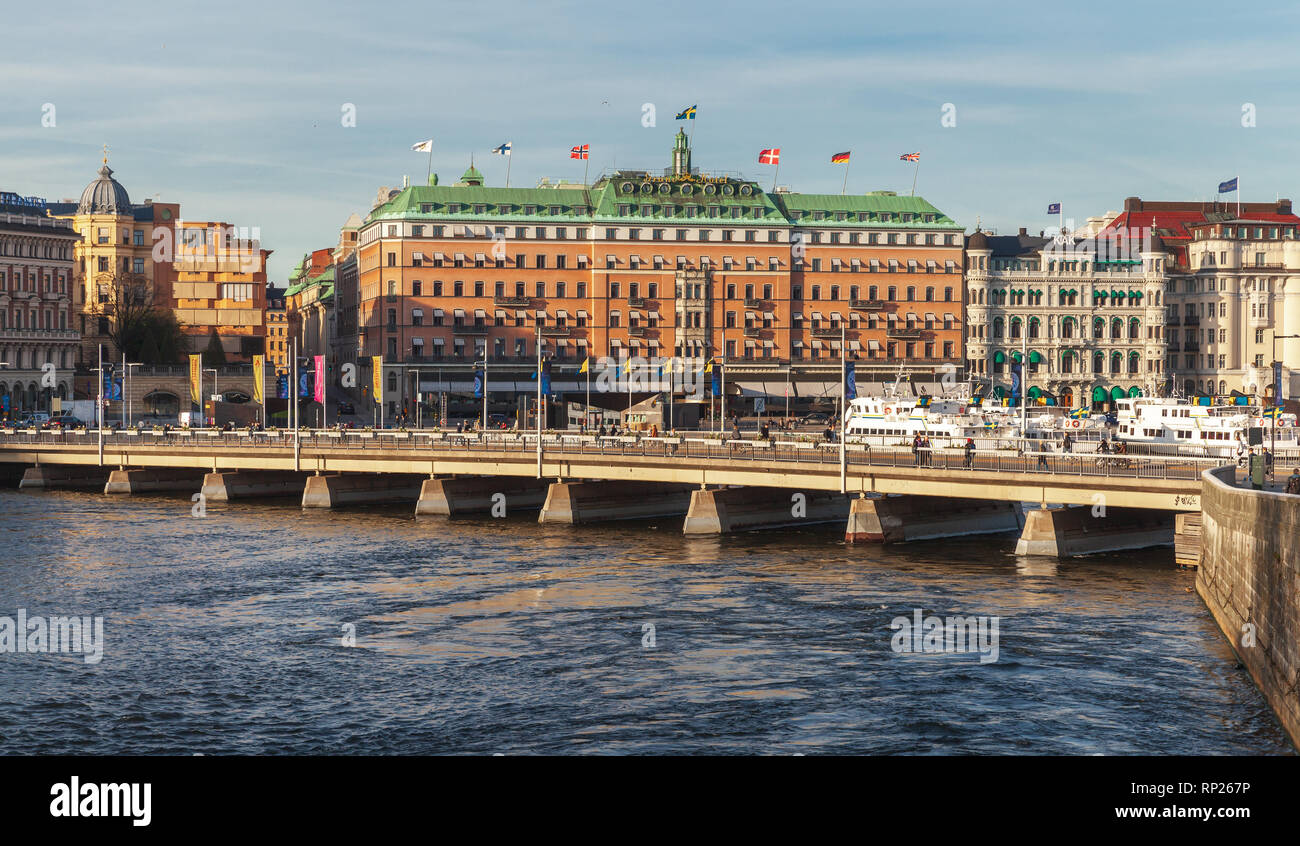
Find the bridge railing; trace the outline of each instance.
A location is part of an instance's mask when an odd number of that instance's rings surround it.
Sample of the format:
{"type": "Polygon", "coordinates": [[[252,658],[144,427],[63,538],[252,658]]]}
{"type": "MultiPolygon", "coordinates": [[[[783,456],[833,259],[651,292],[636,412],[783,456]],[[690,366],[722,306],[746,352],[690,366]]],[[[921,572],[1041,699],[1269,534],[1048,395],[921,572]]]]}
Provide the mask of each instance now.
{"type": "MultiPolygon", "coordinates": [[[[959,448],[939,448],[914,452],[907,448],[847,445],[846,462],[852,470],[864,467],[905,468],[951,472],[977,471],[1098,477],[1198,480],[1202,470],[1223,464],[1221,459],[1165,456],[1080,454],[1007,450],[975,450],[969,457],[959,448]]],[[[769,462],[839,466],[839,446],[835,443],[687,437],[604,437],[547,432],[542,437],[544,458],[558,455],[660,458],[673,461],[718,460],[736,463],[769,462]]],[[[390,430],[373,431],[303,430],[299,436],[299,447],[313,454],[364,453],[369,450],[399,450],[419,454],[481,453],[536,455],[537,434],[495,432],[468,434],[390,430]]],[[[251,449],[286,449],[295,444],[293,431],[261,432],[206,430],[173,430],[167,433],[105,432],[105,446],[114,451],[135,446],[212,447],[251,449]]],[[[97,446],[97,432],[48,432],[20,430],[0,433],[0,444],[97,446]]]]}

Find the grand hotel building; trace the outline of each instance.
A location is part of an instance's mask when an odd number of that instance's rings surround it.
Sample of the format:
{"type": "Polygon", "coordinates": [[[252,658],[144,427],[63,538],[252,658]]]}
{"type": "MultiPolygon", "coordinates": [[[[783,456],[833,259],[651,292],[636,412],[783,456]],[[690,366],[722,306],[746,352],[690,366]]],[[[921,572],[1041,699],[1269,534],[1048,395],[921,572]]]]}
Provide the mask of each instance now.
{"type": "MultiPolygon", "coordinates": [[[[588,356],[714,358],[761,384],[764,374],[784,383],[788,365],[794,380],[837,380],[841,353],[857,362],[859,384],[891,377],[901,364],[929,381],[944,364],[963,364],[963,228],[923,199],[881,192],[853,195],[771,192],[738,175],[706,175],[693,168],[685,134],[677,133],[670,167],[661,172],[619,170],[588,186],[559,183],[528,189],[488,187],[472,165],[456,185],[409,186],[374,207],[359,231],[357,349],[364,367],[371,356],[383,356],[385,365],[468,367],[482,358],[528,369],[539,344],[560,368],[575,367],[588,356]]],[[[408,386],[389,372],[384,399],[394,409],[410,395],[408,386]]]]}

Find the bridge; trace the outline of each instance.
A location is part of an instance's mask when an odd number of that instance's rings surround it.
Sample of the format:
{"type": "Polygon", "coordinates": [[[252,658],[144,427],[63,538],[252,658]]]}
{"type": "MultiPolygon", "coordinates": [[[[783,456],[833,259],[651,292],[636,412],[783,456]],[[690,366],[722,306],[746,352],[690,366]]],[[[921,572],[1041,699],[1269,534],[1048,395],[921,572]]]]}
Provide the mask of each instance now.
{"type": "Polygon", "coordinates": [[[842,459],[839,445],[803,440],[724,439],[697,432],[677,438],[600,437],[559,432],[537,433],[456,434],[425,430],[233,432],[211,430],[47,432],[0,431],[0,464],[26,488],[102,488],[105,493],[194,492],[213,502],[242,498],[300,496],[303,507],[333,507],[359,503],[414,502],[416,515],[496,514],[537,508],[541,522],[578,523],[681,515],[685,533],[711,533],[845,520],[848,541],[897,541],[975,533],[1021,531],[1021,551],[1066,554],[1171,542],[1176,512],[1200,512],[1201,472],[1223,461],[1172,456],[1104,456],[980,449],[968,463],[961,449],[936,449],[918,458],[909,449],[846,445],[842,459]],[[1020,503],[1038,503],[1039,509],[1022,510],[1020,503]]]}

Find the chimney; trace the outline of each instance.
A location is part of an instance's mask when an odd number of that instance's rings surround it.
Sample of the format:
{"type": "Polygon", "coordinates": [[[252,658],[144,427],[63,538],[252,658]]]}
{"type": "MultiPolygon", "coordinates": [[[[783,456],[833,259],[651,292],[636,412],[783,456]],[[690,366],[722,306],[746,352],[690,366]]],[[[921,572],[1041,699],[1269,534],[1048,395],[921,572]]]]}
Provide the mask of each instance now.
{"type": "Polygon", "coordinates": [[[1143,211],[1143,201],[1138,197],[1127,197],[1124,202],[1124,211],[1128,212],[1139,211],[1143,211]]]}
{"type": "Polygon", "coordinates": [[[1292,214],[1292,201],[1289,199],[1279,199],[1277,202],[1277,214],[1292,214]]]}
{"type": "Polygon", "coordinates": [[[1027,235],[1027,231],[1026,227],[1020,227],[1018,234],[1023,237],[1027,235]]]}

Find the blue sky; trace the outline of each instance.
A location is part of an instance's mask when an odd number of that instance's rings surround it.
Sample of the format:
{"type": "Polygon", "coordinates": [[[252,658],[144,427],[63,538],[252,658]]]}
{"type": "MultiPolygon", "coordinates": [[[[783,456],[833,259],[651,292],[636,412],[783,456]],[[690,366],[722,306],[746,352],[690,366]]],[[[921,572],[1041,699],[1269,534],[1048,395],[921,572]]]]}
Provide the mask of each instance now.
{"type": "Polygon", "coordinates": [[[349,213],[367,213],[379,187],[424,180],[427,156],[409,151],[413,142],[434,138],[433,169],[450,182],[474,159],[491,184],[503,184],[506,164],[488,151],[507,139],[514,143],[511,185],[533,185],[539,177],[582,179],[581,163],[566,158],[573,143],[592,144],[591,173],[610,167],[665,167],[680,108],[698,102],[693,163],[706,170],[738,171],[771,184],[771,168],[755,163],[759,148],[781,146],[780,182],[802,192],[839,192],[844,170],[827,162],[834,151],[853,150],[848,190],[910,190],[913,169],[898,154],[921,151],[918,192],[970,229],[977,221],[1003,231],[1050,226],[1046,204],[1058,200],[1075,219],[1119,208],[1126,195],[1157,199],[1209,199],[1219,181],[1240,174],[1245,201],[1297,196],[1299,108],[1294,92],[1300,7],[1190,2],[1054,8],[1043,4],[678,2],[307,3],[65,3],[6,9],[6,49],[0,56],[0,189],[58,199],[78,196],[98,168],[102,144],[110,144],[110,163],[135,202],[150,197],[179,202],[186,217],[260,227],[277,282],[308,249],[332,245],[349,213]],[[656,104],[657,126],[642,127],[642,104],[656,104]],[[945,102],[956,108],[956,127],[940,126],[945,102]],[[356,127],[340,122],[345,103],[356,105],[356,127]],[[45,103],[55,105],[55,127],[40,125],[45,103]],[[1246,102],[1256,109],[1256,127],[1241,126],[1246,102]]]}

